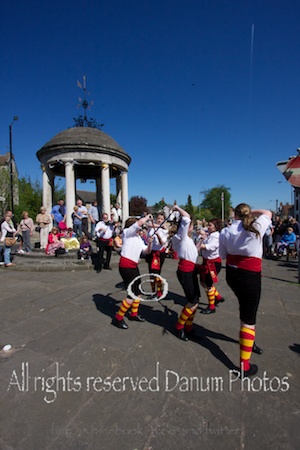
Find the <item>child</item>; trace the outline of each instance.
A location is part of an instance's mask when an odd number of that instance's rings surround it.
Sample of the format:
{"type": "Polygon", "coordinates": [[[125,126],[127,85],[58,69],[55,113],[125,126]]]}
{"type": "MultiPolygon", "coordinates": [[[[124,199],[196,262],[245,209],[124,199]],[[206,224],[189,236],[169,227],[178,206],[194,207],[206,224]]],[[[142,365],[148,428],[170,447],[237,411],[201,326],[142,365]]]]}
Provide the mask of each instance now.
{"type": "Polygon", "coordinates": [[[92,247],[87,237],[85,236],[83,236],[80,241],[80,248],[78,252],[78,259],[84,260],[85,259],[89,260],[92,253],[92,247]]]}

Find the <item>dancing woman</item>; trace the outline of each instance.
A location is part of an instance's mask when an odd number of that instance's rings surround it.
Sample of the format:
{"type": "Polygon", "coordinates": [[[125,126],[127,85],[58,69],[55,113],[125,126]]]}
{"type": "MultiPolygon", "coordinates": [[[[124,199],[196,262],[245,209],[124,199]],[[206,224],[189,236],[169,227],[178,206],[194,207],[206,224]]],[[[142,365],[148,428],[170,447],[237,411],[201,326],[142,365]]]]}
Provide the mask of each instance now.
{"type": "Polygon", "coordinates": [[[240,318],[240,369],[244,376],[250,376],[257,373],[258,367],[250,362],[252,351],[259,354],[263,352],[255,344],[255,328],[257,311],[261,294],[262,246],[263,237],[271,222],[272,215],[271,211],[265,210],[251,210],[249,205],[242,203],[235,208],[235,218],[231,226],[223,229],[220,235],[220,242],[219,251],[222,259],[227,259],[226,266],[226,280],[229,286],[237,297],[239,302],[240,318]]]}
{"type": "MultiPolygon", "coordinates": [[[[148,254],[151,252],[153,238],[149,238],[149,242],[147,246],[141,237],[139,232],[145,223],[146,222],[152,219],[152,215],[148,214],[137,221],[135,218],[131,218],[127,219],[122,235],[122,247],[119,265],[119,271],[127,289],[131,282],[140,275],[138,264],[141,253],[148,254]]],[[[128,327],[124,319],[126,313],[131,307],[131,312],[128,318],[134,321],[144,322],[146,320],[138,314],[140,299],[133,299],[128,295],[126,299],[124,299],[116,315],[112,321],[112,325],[122,329],[127,329],[128,327]]],[[[139,295],[138,282],[133,288],[134,293],[137,297],[139,295]]]]}
{"type": "Polygon", "coordinates": [[[177,322],[175,326],[176,330],[176,336],[180,339],[187,341],[189,335],[192,335],[193,321],[197,308],[199,302],[200,292],[198,281],[198,271],[196,265],[198,256],[198,252],[193,240],[188,234],[192,234],[193,228],[193,222],[188,213],[177,205],[173,205],[173,211],[177,211],[182,215],[177,232],[172,238],[172,248],[178,253],[179,261],[177,272],[178,279],[182,287],[187,300],[187,304],[182,310],[177,322]]]}
{"type": "Polygon", "coordinates": [[[214,285],[217,281],[217,274],[220,273],[222,261],[219,255],[219,232],[222,226],[221,222],[217,219],[213,219],[208,222],[208,236],[198,242],[196,246],[198,250],[201,251],[203,258],[202,266],[200,266],[200,279],[205,289],[209,304],[207,308],[200,311],[203,314],[208,314],[215,313],[216,309],[215,308],[220,302],[224,302],[225,299],[221,296],[214,285]]]}
{"type": "MultiPolygon", "coordinates": [[[[168,232],[166,228],[164,228],[163,224],[165,220],[164,214],[161,213],[157,215],[155,224],[149,229],[148,233],[148,237],[153,237],[152,249],[151,253],[147,255],[146,260],[148,264],[148,269],[149,273],[157,274],[160,275],[165,260],[166,254],[166,249],[168,237],[168,232]]],[[[155,292],[158,298],[162,295],[161,285],[162,283],[160,278],[156,277],[151,277],[151,283],[152,291],[155,292]]]]}

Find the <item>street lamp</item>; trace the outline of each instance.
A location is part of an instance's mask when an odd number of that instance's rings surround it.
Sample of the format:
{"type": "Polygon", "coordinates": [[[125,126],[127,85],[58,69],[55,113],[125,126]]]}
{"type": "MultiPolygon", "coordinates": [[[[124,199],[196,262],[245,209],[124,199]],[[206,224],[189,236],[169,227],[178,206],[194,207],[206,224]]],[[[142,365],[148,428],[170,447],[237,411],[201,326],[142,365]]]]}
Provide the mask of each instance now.
{"type": "Polygon", "coordinates": [[[10,181],[11,201],[11,210],[14,215],[14,194],[13,175],[13,163],[12,144],[12,126],[14,122],[18,120],[18,116],[14,116],[12,123],[9,126],[9,138],[10,158],[10,181]]]}

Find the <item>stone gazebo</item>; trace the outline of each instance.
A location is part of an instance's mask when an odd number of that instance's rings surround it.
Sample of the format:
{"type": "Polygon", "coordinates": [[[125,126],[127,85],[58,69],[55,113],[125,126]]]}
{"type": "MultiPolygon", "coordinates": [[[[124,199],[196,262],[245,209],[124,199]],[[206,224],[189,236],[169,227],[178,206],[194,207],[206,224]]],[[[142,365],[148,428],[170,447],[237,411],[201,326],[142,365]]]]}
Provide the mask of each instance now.
{"type": "Polygon", "coordinates": [[[110,179],[116,178],[116,190],[117,202],[121,204],[123,221],[127,219],[129,214],[128,189],[128,167],[131,161],[130,157],[117,143],[113,138],[96,128],[80,126],[64,130],[56,135],[37,152],[37,157],[41,163],[41,167],[43,171],[43,204],[49,213],[52,208],[55,176],[65,177],[67,226],[73,226],[71,217],[76,200],[76,179],[85,180],[93,178],[96,182],[96,193],[95,197],[102,209],[102,213],[110,211],[110,179]]]}

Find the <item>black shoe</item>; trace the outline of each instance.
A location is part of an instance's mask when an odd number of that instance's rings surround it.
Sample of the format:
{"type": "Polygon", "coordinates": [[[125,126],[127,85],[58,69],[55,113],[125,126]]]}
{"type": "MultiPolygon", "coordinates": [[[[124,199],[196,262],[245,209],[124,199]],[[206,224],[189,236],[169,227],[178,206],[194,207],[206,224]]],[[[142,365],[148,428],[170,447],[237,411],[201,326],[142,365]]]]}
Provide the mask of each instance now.
{"type": "Polygon", "coordinates": [[[108,266],[104,266],[103,268],[107,270],[112,270],[112,268],[108,266]]]}
{"type": "Polygon", "coordinates": [[[132,321],[144,322],[146,320],[138,314],[134,316],[128,316],[128,319],[132,321]]]}
{"type": "Polygon", "coordinates": [[[123,329],[127,329],[128,327],[128,326],[124,320],[123,318],[121,321],[120,321],[115,318],[113,318],[111,324],[117,327],[118,328],[123,329]]]}
{"type": "Polygon", "coordinates": [[[258,366],[254,364],[250,364],[250,366],[248,370],[246,371],[242,371],[241,369],[240,373],[243,378],[248,377],[255,375],[258,371],[258,366]]]}
{"type": "Polygon", "coordinates": [[[252,352],[257,354],[260,355],[264,352],[263,351],[260,347],[257,346],[255,342],[254,342],[252,350],[252,352]]]}
{"type": "Polygon", "coordinates": [[[102,269],[100,268],[99,267],[96,271],[96,273],[100,273],[102,269]]]}
{"type": "Polygon", "coordinates": [[[175,335],[180,339],[184,341],[188,341],[188,337],[185,333],[184,329],[180,329],[180,330],[175,329],[175,335]]]}
{"type": "Polygon", "coordinates": [[[201,308],[200,313],[205,314],[212,314],[216,312],[215,309],[211,309],[207,308],[206,309],[202,309],[201,308]]]}
{"type": "Polygon", "coordinates": [[[225,299],[223,296],[222,298],[218,300],[216,298],[215,301],[215,306],[218,306],[219,303],[223,303],[225,300],[225,299]]]}

